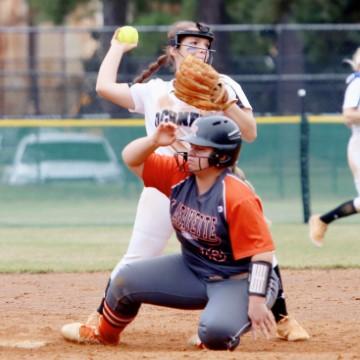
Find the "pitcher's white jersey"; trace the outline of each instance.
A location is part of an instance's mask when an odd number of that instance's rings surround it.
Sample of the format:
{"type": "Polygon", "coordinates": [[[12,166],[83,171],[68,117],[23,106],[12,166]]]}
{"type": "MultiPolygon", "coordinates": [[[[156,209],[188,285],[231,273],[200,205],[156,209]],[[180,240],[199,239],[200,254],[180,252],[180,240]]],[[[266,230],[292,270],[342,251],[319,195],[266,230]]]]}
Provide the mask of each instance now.
{"type": "MultiPolygon", "coordinates": [[[[187,134],[191,125],[196,118],[200,116],[219,113],[213,111],[211,112],[198,109],[178,99],[174,94],[173,80],[169,81],[165,81],[159,78],[155,78],[146,83],[139,83],[135,84],[130,87],[132,97],[135,105],[135,109],[128,109],[133,112],[144,114],[146,131],[148,135],[153,134],[157,126],[162,122],[173,122],[179,126],[179,136],[187,134]]],[[[225,85],[229,95],[229,100],[237,100],[237,105],[243,108],[252,109],[250,104],[240,85],[226,75],[221,75],[221,79],[225,85]]],[[[171,155],[176,151],[184,151],[185,147],[181,142],[177,142],[170,147],[159,148],[157,152],[164,154],[171,155]]]]}

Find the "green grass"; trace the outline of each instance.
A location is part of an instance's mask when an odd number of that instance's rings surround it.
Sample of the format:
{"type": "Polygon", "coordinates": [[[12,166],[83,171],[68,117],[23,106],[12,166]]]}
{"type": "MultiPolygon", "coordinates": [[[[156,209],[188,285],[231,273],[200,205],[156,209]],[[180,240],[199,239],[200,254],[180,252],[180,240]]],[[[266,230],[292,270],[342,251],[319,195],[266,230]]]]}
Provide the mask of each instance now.
{"type": "MultiPolygon", "coordinates": [[[[110,271],[125,252],[131,232],[131,226],[94,227],[44,227],[0,228],[0,272],[46,272],[51,271],[62,272],[110,271]]],[[[300,224],[274,224],[271,228],[277,248],[277,255],[282,268],[307,268],[360,267],[360,251],[359,224],[343,223],[339,221],[330,227],[323,248],[316,248],[308,239],[307,226],[300,224]]],[[[166,253],[178,251],[178,244],[173,237],[167,246],[166,253]]]]}
{"type": "Polygon", "coordinates": [[[116,184],[107,184],[101,185],[81,183],[51,184],[21,187],[0,186],[0,227],[68,227],[112,226],[131,224],[134,216],[139,190],[126,188],[116,184]]]}
{"type": "MultiPolygon", "coordinates": [[[[110,184],[98,185],[83,183],[73,184],[47,184],[39,186],[13,187],[0,185],[0,272],[38,272],[57,271],[61,272],[84,271],[110,271],[119,260],[126,250],[130,235],[140,188],[138,182],[129,187],[121,184],[110,184]]],[[[271,228],[277,247],[277,256],[282,267],[295,268],[322,267],[360,267],[360,238],[359,234],[360,216],[356,215],[336,222],[330,226],[324,247],[320,249],[312,245],[308,239],[308,228],[302,223],[302,209],[299,197],[294,194],[293,198],[263,197],[265,214],[274,222],[271,228]]],[[[348,199],[341,196],[314,198],[312,209],[317,212],[326,211],[348,199]]],[[[177,251],[178,245],[173,237],[166,250],[167,253],[177,251]]]]}
{"type": "Polygon", "coordinates": [[[323,247],[319,248],[313,245],[308,236],[308,226],[301,224],[275,224],[272,228],[272,232],[277,248],[277,257],[282,268],[286,267],[291,268],[334,268],[339,267],[343,268],[352,267],[360,267],[360,249],[359,223],[355,224],[342,220],[335,223],[331,224],[326,235],[323,247]]]}

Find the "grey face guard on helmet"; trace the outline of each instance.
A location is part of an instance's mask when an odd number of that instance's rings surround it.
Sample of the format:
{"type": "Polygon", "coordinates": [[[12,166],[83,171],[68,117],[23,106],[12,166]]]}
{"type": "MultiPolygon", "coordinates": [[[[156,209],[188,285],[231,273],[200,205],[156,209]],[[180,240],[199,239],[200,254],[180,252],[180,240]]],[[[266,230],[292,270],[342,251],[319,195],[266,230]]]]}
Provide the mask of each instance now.
{"type": "MultiPolygon", "coordinates": [[[[206,63],[211,64],[213,60],[213,57],[216,51],[210,48],[215,37],[213,33],[208,26],[200,23],[196,23],[197,28],[199,29],[198,31],[190,30],[183,30],[176,32],[174,38],[169,39],[168,44],[176,48],[180,47],[182,39],[185,37],[189,36],[203,38],[209,40],[209,47],[207,50],[206,63]]],[[[197,50],[197,49],[204,50],[204,49],[196,46],[186,45],[188,47],[197,50]]]]}
{"type": "Polygon", "coordinates": [[[189,152],[179,152],[179,151],[174,154],[175,160],[176,158],[177,165],[180,171],[184,172],[188,172],[186,165],[189,157],[192,157],[198,159],[198,167],[199,167],[197,171],[203,170],[206,169],[201,167],[201,159],[207,159],[209,164],[210,165],[205,168],[207,168],[214,165],[211,164],[212,160],[212,156],[213,154],[208,155],[210,156],[195,156],[189,155],[189,152]]]}
{"type": "MultiPolygon", "coordinates": [[[[240,144],[238,147],[230,151],[228,151],[213,149],[213,152],[208,156],[195,156],[199,161],[199,170],[205,169],[201,167],[200,159],[208,159],[209,168],[210,167],[224,168],[228,167],[233,166],[237,158],[240,151],[240,144]]],[[[177,152],[174,154],[177,164],[178,168],[182,171],[187,171],[186,164],[190,156],[188,152],[177,152]]]]}
{"type": "MultiPolygon", "coordinates": [[[[209,156],[193,156],[199,159],[199,170],[204,170],[201,168],[200,161],[202,159],[208,159],[209,167],[225,168],[228,167],[233,166],[237,159],[241,148],[241,144],[233,145],[222,145],[221,149],[218,148],[219,145],[211,142],[204,139],[198,138],[193,135],[189,135],[181,138],[181,141],[185,141],[192,145],[202,146],[206,147],[210,147],[214,149],[209,156]]],[[[186,171],[186,164],[190,155],[189,156],[189,152],[176,152],[175,155],[176,161],[178,166],[181,171],[186,171]]]]}

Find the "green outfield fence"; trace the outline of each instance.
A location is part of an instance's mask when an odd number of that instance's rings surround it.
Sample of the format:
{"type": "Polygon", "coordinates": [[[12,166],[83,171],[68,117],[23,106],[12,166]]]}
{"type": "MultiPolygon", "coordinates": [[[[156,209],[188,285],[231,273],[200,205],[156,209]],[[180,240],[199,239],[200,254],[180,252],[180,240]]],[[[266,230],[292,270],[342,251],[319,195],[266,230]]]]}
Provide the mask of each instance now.
{"type": "MultiPolygon", "coordinates": [[[[120,157],[121,150],[129,141],[145,134],[143,121],[138,119],[85,119],[81,120],[25,119],[3,119],[0,123],[0,172],[1,180],[0,203],[0,227],[29,227],[118,226],[131,224],[133,220],[137,201],[141,187],[141,182],[125,168],[120,157]],[[15,172],[14,160],[15,154],[20,151],[25,138],[32,134],[36,139],[40,139],[43,134],[63,134],[70,139],[75,134],[84,134],[90,138],[94,135],[107,140],[116,155],[116,162],[121,170],[119,176],[107,180],[95,181],[89,176],[84,179],[56,180],[40,177],[50,170],[46,168],[46,160],[60,161],[64,158],[68,161],[84,159],[95,168],[103,161],[101,152],[62,143],[54,151],[47,147],[41,154],[39,145],[32,144],[23,161],[27,164],[36,165],[39,177],[31,180],[27,179],[23,184],[11,183],[10,177],[15,172]]],[[[263,200],[266,214],[273,222],[286,223],[303,223],[303,210],[300,162],[300,116],[285,116],[283,117],[258,117],[258,139],[252,144],[244,144],[239,163],[263,200]]],[[[340,115],[324,115],[320,116],[308,116],[309,126],[309,143],[308,150],[310,211],[322,211],[355,196],[355,190],[346,157],[346,146],[351,131],[344,125],[340,115]]],[[[56,165],[51,171],[56,173],[62,166],[56,165]]],[[[67,171],[72,167],[66,162],[67,171]]],[[[81,167],[75,170],[81,173],[81,167]]],[[[359,221],[355,218],[349,221],[359,221]]]]}

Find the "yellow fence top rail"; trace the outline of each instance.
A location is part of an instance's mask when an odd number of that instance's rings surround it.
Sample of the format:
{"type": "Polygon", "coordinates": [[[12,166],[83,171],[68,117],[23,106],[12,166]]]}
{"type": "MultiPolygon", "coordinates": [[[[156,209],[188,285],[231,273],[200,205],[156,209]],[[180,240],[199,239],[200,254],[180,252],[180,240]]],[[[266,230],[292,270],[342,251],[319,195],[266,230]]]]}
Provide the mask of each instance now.
{"type": "MultiPolygon", "coordinates": [[[[98,118],[100,119],[0,119],[0,127],[4,128],[9,127],[137,127],[144,126],[144,120],[142,119],[129,118],[123,119],[104,119],[98,118]]],[[[300,123],[300,116],[260,116],[255,118],[258,124],[295,124],[300,123]]],[[[341,115],[308,115],[307,118],[310,123],[343,123],[343,119],[341,115]]]]}

